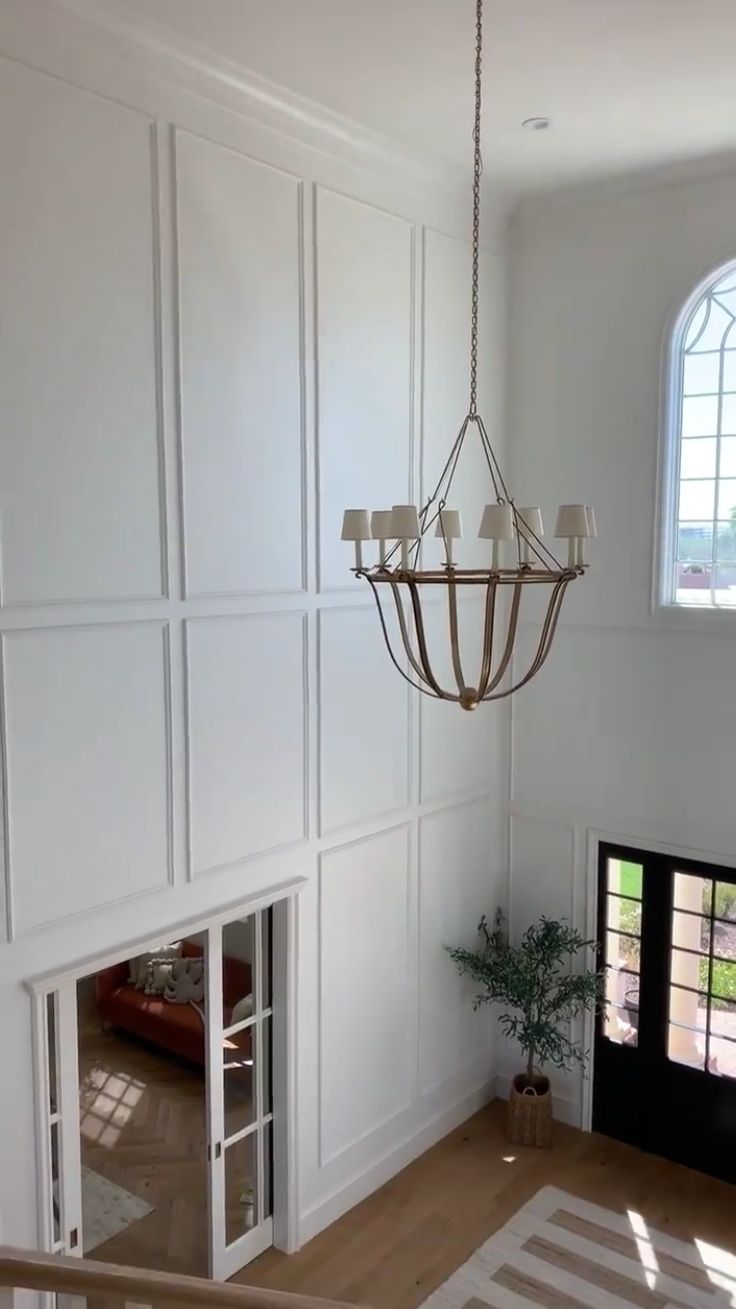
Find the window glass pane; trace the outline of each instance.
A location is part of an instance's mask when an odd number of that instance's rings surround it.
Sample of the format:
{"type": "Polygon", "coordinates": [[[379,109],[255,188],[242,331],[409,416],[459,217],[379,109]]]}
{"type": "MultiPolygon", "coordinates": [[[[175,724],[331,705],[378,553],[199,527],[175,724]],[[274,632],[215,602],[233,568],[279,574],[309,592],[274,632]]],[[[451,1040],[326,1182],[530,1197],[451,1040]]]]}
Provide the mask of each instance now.
{"type": "Polygon", "coordinates": [[[710,520],[706,522],[680,522],[678,530],[678,559],[696,561],[708,561],[712,560],[713,542],[713,524],[710,520]]]}
{"type": "Polygon", "coordinates": [[[223,1063],[223,1081],[225,1128],[225,1137],[230,1138],[254,1122],[256,1112],[253,1073],[254,1067],[255,1027],[249,1027],[224,1038],[223,1063]]]}
{"type": "Polygon", "coordinates": [[[607,899],[607,925],[615,931],[621,931],[641,935],[641,901],[609,895],[607,899]]]}
{"type": "Polygon", "coordinates": [[[719,958],[713,960],[710,984],[708,989],[713,997],[736,1002],[736,960],[728,960],[719,958]]]}
{"type": "MultiPolygon", "coordinates": [[[[736,395],[731,394],[727,394],[722,396],[721,419],[721,434],[732,434],[736,433],[736,395]]],[[[725,470],[721,468],[721,474],[724,474],[725,470]]]]}
{"type": "Polygon", "coordinates": [[[685,395],[692,395],[710,393],[718,393],[719,389],[720,369],[720,352],[716,352],[684,356],[683,389],[685,395]]]}
{"type": "MultiPolygon", "coordinates": [[[[715,895],[713,909],[715,917],[736,923],[736,884],[723,882],[717,882],[715,886],[715,895]]],[[[733,952],[736,954],[736,947],[733,952]]]]}
{"type": "Polygon", "coordinates": [[[256,1211],[257,1189],[256,1177],[257,1134],[254,1132],[232,1145],[226,1147],[224,1152],[225,1168],[225,1210],[226,1244],[230,1245],[257,1224],[256,1211]]]}
{"type": "Polygon", "coordinates": [[[632,862],[619,860],[610,856],[607,862],[607,889],[611,892],[631,898],[641,898],[642,892],[642,878],[643,870],[641,865],[632,862]]]}
{"type": "Polygon", "coordinates": [[[669,1019],[670,1023],[704,1035],[707,1029],[708,1009],[708,997],[703,993],[695,993],[676,986],[671,985],[669,989],[669,1019]]]}
{"type": "Polygon", "coordinates": [[[683,437],[715,435],[718,429],[718,396],[713,396],[683,397],[682,408],[682,424],[681,431],[683,437]]]}
{"type": "Polygon", "coordinates": [[[698,876],[680,872],[676,872],[674,878],[674,904],[676,908],[704,914],[710,916],[713,884],[710,879],[705,879],[698,876]]]}
{"type": "Polygon", "coordinates": [[[699,437],[682,441],[680,469],[681,478],[686,479],[693,478],[697,479],[712,478],[716,476],[716,450],[717,442],[715,437],[699,437]]]}
{"type": "Polygon", "coordinates": [[[609,930],[606,934],[606,964],[615,969],[627,969],[638,972],[640,968],[640,942],[637,938],[628,937],[609,930]]]}
{"type": "Polygon", "coordinates": [[[686,335],[686,349],[701,352],[717,350],[721,348],[725,334],[733,320],[728,311],[709,298],[696,309],[686,335]]]}
{"type": "Polygon", "coordinates": [[[692,951],[707,953],[710,945],[710,919],[674,910],[672,918],[672,942],[673,946],[692,951]]]}
{"type": "Polygon", "coordinates": [[[720,606],[729,606],[736,605],[736,563],[717,563],[713,578],[715,603],[720,606]]]}
{"type": "Polygon", "coordinates": [[[736,521],[730,520],[716,524],[716,559],[723,564],[736,562],[736,521]]]}
{"type": "Polygon", "coordinates": [[[720,450],[720,458],[719,471],[721,477],[736,477],[736,436],[728,437],[721,439],[720,450]]]}
{"type": "Polygon", "coordinates": [[[721,520],[731,520],[736,509],[736,478],[732,479],[720,479],[718,486],[717,518],[721,520]]]}
{"type": "Polygon", "coordinates": [[[638,1003],[634,1005],[633,1001],[629,1008],[619,1007],[611,1004],[607,1006],[603,1021],[603,1033],[605,1037],[615,1043],[631,1046],[636,1046],[638,1042],[638,1003]]]}
{"type": "Polygon", "coordinates": [[[252,967],[255,956],[255,915],[244,919],[231,922],[222,927],[223,1010],[223,1025],[227,1027],[250,1016],[253,1012],[252,981],[252,967]]]}
{"type": "MultiPolygon", "coordinates": [[[[680,483],[679,520],[701,520],[714,517],[715,503],[715,482],[710,480],[683,481],[680,483]]],[[[726,517],[731,516],[729,511],[726,517]]]]}
{"type": "Polygon", "coordinates": [[[724,368],[723,377],[723,387],[725,392],[736,391],[736,348],[724,350],[723,364],[724,368]]]}

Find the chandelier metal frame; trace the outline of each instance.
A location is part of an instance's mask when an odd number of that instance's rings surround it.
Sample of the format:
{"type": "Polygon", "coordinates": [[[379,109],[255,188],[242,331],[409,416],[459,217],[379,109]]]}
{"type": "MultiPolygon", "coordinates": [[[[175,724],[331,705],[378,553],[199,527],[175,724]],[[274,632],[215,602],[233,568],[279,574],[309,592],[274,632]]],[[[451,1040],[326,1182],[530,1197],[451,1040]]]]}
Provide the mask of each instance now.
{"type": "Polygon", "coordinates": [[[402,677],[418,692],[474,710],[479,703],[505,699],[529,682],[541,668],[550,652],[567,587],[586,570],[585,538],[596,534],[593,510],[581,505],[560,506],[555,535],[569,539],[569,560],[565,566],[541,540],[541,516],[537,509],[520,512],[511,497],[477,404],[481,188],[482,168],[481,139],[483,30],[483,0],[476,0],[475,66],[469,403],[467,412],[435,488],[417,515],[413,506],[400,506],[374,514],[371,528],[366,510],[346,510],[342,537],[355,543],[355,575],[369,582],[377,607],[381,629],[391,660],[402,677]],[[479,535],[494,545],[490,568],[461,568],[453,561],[453,540],[460,537],[459,514],[448,508],[448,498],[465,443],[472,431],[480,442],[496,498],[496,506],[487,506],[479,535]],[[441,586],[446,591],[451,663],[456,687],[443,688],[433,669],[422,602],[424,589],[431,593],[441,586]],[[547,602],[537,647],[522,676],[509,685],[503,685],[514,655],[523,595],[531,586],[537,593],[548,587],[547,602]],[[469,587],[485,590],[480,667],[472,682],[466,678],[460,639],[459,593],[469,587]],[[420,568],[422,544],[431,529],[444,543],[446,562],[441,568],[420,568]],[[363,565],[361,542],[370,539],[380,540],[380,559],[376,565],[363,565]],[[516,544],[514,566],[501,567],[500,541],[511,540],[516,544]],[[400,647],[391,636],[394,616],[400,647]],[[493,516],[497,506],[505,528],[493,516]]]}

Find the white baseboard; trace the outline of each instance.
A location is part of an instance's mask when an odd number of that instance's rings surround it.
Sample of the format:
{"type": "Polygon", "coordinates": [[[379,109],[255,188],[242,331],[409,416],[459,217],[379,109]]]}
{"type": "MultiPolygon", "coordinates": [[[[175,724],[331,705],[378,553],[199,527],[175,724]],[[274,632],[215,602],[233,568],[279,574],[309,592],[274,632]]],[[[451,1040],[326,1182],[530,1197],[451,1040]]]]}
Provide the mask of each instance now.
{"type": "MultiPolygon", "coordinates": [[[[553,1088],[552,1097],[553,1116],[556,1120],[576,1128],[581,1128],[581,1105],[579,1097],[566,1094],[558,1088],[553,1088]]],[[[495,1096],[508,1101],[513,1074],[502,1073],[495,1077],[495,1096]]]]}
{"type": "Polygon", "coordinates": [[[420,1155],[465,1121],[496,1096],[497,1077],[491,1079],[423,1126],[388,1154],[381,1158],[368,1170],[341,1186],[337,1190],[301,1215],[299,1226],[299,1245],[304,1244],[388,1181],[420,1155]]]}

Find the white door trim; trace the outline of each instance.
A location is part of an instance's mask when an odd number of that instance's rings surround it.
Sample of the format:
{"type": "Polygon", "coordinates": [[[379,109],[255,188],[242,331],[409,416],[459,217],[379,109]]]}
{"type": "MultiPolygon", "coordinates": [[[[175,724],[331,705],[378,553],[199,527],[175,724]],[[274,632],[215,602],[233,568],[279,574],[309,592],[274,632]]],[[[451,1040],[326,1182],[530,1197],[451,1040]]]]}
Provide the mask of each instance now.
{"type": "MultiPolygon", "coordinates": [[[[76,985],[79,979],[123,961],[156,945],[165,937],[174,938],[219,927],[256,910],[273,906],[273,1097],[274,1101],[273,1142],[274,1159],[273,1180],[274,1204],[273,1245],[290,1254],[299,1246],[297,1157],[297,959],[297,895],[307,883],[307,878],[296,877],[210,913],[181,921],[102,953],[77,961],[63,969],[25,980],[34,1005],[32,1029],[36,1136],[37,1225],[39,1248],[50,1251],[53,1247],[53,1234],[49,1221],[51,1186],[48,1163],[48,1057],[46,1041],[46,997],[53,992],[67,994],[65,1013],[70,1004],[74,1007],[74,1031],[76,1036],[76,985]]],[[[77,1104],[75,1111],[79,1224],[81,1232],[81,1182],[77,1104]]],[[[68,1056],[77,1060],[77,1043],[75,1039],[68,1056]]]]}

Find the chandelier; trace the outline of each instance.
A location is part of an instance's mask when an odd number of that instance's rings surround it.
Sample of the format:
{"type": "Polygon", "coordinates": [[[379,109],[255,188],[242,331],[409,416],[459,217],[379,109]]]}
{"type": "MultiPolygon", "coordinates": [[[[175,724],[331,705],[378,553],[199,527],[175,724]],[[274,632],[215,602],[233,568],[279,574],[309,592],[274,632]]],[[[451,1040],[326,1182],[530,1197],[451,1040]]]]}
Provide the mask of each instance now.
{"type": "Polygon", "coordinates": [[[534,678],[549,654],[567,587],[587,568],[586,541],[597,534],[592,508],[578,504],[559,506],[554,537],[569,541],[566,566],[543,543],[543,522],[540,507],[517,507],[510,494],[477,405],[479,266],[482,156],[481,143],[483,0],[476,0],[475,89],[469,407],[435,488],[420,511],[413,505],[396,505],[387,510],[347,509],[343,516],[342,539],[355,543],[354,575],[368,582],[375,598],[381,629],[391,659],[397,670],[417,691],[472,711],[479,703],[508,697],[534,678]],[[463,536],[461,513],[451,506],[450,492],[465,444],[471,438],[481,443],[496,500],[484,507],[478,531],[486,561],[478,568],[458,567],[454,557],[454,543],[463,536]],[[467,588],[479,588],[483,604],[482,637],[479,665],[469,681],[461,647],[458,597],[467,588]],[[451,663],[455,685],[448,689],[438,680],[430,657],[424,601],[444,596],[451,663]],[[543,596],[543,613],[537,647],[511,685],[503,680],[513,666],[523,595],[543,596]],[[422,546],[430,533],[441,539],[445,563],[439,567],[422,568],[422,546]],[[377,541],[377,562],[364,563],[363,542],[377,541]]]}

